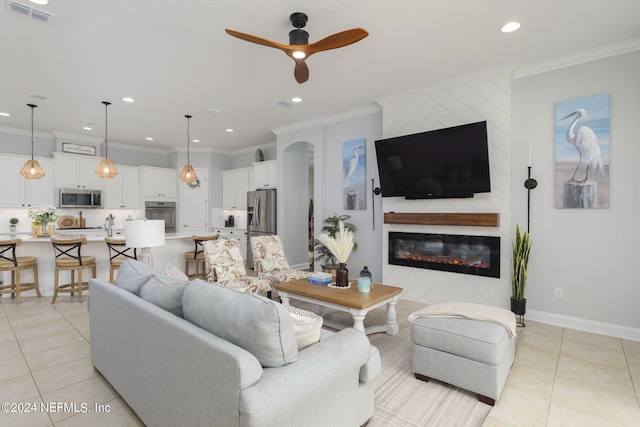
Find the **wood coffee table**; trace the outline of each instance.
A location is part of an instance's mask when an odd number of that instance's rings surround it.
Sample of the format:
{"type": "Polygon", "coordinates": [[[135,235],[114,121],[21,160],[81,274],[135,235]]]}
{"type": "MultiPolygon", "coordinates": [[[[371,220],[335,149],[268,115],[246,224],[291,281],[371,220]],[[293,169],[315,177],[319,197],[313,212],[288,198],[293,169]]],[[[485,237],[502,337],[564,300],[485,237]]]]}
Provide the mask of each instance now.
{"type": "Polygon", "coordinates": [[[289,305],[289,297],[337,310],[350,313],[354,322],[352,327],[367,334],[385,332],[390,335],[395,335],[399,331],[395,306],[401,292],[402,288],[373,283],[371,293],[358,293],[356,280],[350,280],[351,287],[347,289],[337,289],[322,285],[309,283],[306,279],[298,279],[273,285],[278,291],[284,306],[289,305]],[[385,324],[364,329],[364,320],[367,312],[387,304],[385,324]]]}

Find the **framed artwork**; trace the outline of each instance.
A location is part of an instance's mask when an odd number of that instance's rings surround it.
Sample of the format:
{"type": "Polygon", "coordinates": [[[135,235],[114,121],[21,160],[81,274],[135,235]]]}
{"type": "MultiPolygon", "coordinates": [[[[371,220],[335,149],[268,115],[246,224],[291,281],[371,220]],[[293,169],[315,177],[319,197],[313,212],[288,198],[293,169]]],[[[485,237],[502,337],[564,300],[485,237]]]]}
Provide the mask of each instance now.
{"type": "Polygon", "coordinates": [[[366,179],[366,139],[358,139],[343,143],[343,197],[345,210],[362,210],[366,209],[366,189],[365,185],[366,179]]]}
{"type": "Polygon", "coordinates": [[[62,151],[67,153],[71,153],[87,155],[96,156],[96,148],[95,146],[72,143],[62,142],[62,151]]]}
{"type": "Polygon", "coordinates": [[[560,102],[555,105],[555,145],[556,151],[555,168],[556,208],[609,208],[609,180],[610,164],[609,160],[610,142],[610,94],[601,94],[593,96],[560,102]]]}

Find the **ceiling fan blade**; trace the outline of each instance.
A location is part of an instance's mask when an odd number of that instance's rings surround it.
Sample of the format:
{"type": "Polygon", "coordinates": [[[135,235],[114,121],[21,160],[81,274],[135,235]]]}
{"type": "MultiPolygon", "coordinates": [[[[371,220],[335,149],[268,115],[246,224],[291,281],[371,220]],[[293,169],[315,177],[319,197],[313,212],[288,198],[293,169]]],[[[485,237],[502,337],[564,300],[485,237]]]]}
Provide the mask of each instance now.
{"type": "Polygon", "coordinates": [[[307,81],[309,77],[309,70],[303,58],[300,60],[295,60],[296,64],[294,72],[294,76],[295,76],[297,82],[301,84],[307,81]]]}
{"type": "Polygon", "coordinates": [[[278,49],[285,51],[289,50],[289,46],[279,43],[260,37],[245,33],[240,32],[235,30],[225,29],[226,33],[234,37],[238,38],[242,40],[261,45],[278,49]]]}
{"type": "Polygon", "coordinates": [[[369,33],[364,28],[353,28],[355,29],[346,30],[329,36],[308,45],[305,50],[307,57],[314,53],[342,47],[352,44],[359,41],[368,36],[369,33]]]}

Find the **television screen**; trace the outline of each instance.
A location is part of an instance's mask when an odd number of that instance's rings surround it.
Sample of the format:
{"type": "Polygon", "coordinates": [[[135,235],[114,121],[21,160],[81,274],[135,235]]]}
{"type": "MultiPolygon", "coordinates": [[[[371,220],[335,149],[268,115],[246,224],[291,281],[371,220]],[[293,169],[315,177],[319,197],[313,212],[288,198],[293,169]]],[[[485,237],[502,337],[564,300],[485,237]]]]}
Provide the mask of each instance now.
{"type": "Polygon", "coordinates": [[[462,197],[473,197],[474,193],[490,192],[489,162],[486,121],[375,141],[376,153],[382,193],[383,197],[403,196],[408,199],[462,197]]]}

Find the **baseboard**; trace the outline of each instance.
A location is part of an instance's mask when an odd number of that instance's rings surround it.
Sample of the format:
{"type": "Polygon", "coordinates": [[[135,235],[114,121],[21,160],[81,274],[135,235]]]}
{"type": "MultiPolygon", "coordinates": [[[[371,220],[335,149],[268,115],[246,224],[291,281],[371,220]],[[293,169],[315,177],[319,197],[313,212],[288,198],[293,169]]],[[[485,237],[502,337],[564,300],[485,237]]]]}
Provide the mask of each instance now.
{"type": "Polygon", "coordinates": [[[583,331],[605,335],[636,341],[640,341],[640,329],[608,323],[573,317],[534,310],[527,310],[525,317],[525,321],[530,320],[583,331]]]}
{"type": "Polygon", "coordinates": [[[309,264],[307,263],[300,263],[302,264],[290,265],[290,268],[297,270],[301,270],[305,271],[309,270],[309,264]]]}

